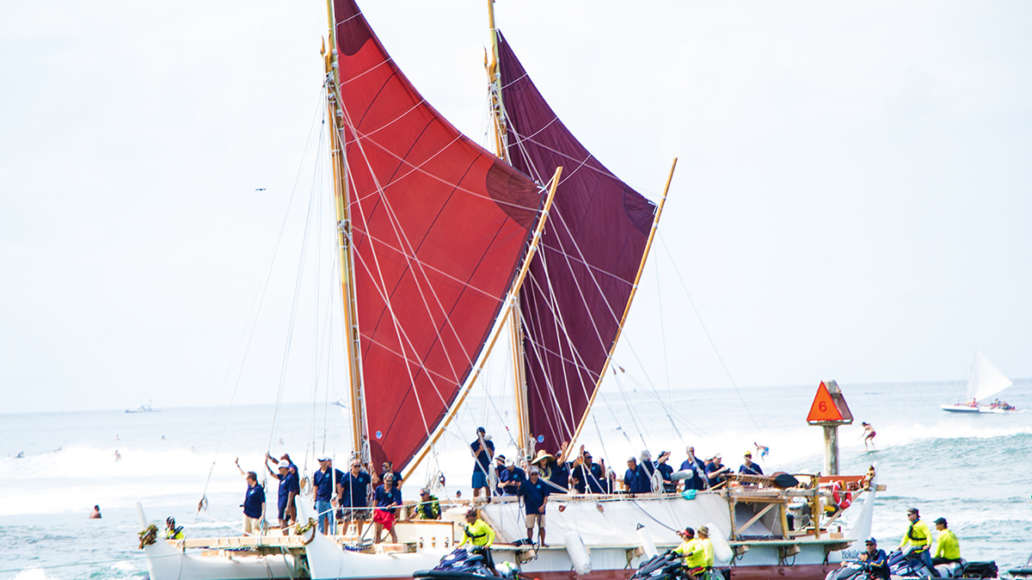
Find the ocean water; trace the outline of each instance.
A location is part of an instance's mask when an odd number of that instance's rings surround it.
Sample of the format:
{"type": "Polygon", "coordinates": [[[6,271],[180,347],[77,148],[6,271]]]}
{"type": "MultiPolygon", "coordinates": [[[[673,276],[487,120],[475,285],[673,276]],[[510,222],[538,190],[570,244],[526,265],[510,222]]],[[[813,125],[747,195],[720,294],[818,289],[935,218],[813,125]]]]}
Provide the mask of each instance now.
{"type": "MultiPolygon", "coordinates": [[[[145,564],[135,542],[140,527],[135,506],[140,501],[149,520],[160,520],[172,513],[190,537],[237,533],[244,483],[232,462],[238,456],[244,468],[259,471],[264,450],[289,451],[305,472],[312,472],[315,454],[329,453],[345,461],[349,452],[347,415],[336,406],[295,404],[225,408],[174,408],[146,414],[126,414],[122,410],[84,413],[0,415],[0,546],[8,547],[0,578],[145,578],[145,564]],[[93,504],[100,504],[104,517],[100,521],[86,518],[93,504]],[[198,515],[195,508],[203,494],[209,499],[209,509],[198,515]]],[[[873,531],[882,544],[895,545],[906,529],[905,507],[918,506],[927,521],[944,515],[959,537],[964,558],[996,560],[1002,569],[1023,563],[1032,551],[1032,414],[961,416],[940,412],[939,404],[953,402],[964,384],[956,383],[841,385],[857,422],[840,430],[842,472],[861,473],[872,463],[889,489],[878,497],[873,531]],[[864,451],[859,421],[870,421],[878,432],[876,452],[864,451]]],[[[583,439],[596,458],[604,457],[621,472],[626,457],[647,448],[654,453],[670,448],[678,465],[689,442],[704,456],[722,452],[726,463],[738,465],[742,452],[757,441],[771,448],[771,456],[760,462],[766,471],[817,472],[823,466],[821,430],[804,422],[816,386],[662,391],[624,386],[601,396],[586,427],[583,439]]],[[[486,425],[501,453],[514,453],[506,427],[512,412],[499,406],[498,397],[473,395],[438,448],[437,456],[406,482],[406,497],[440,471],[447,475],[447,496],[468,488],[471,464],[466,446],[476,425],[486,425]]],[[[1019,381],[1005,396],[1021,409],[1032,409],[1032,381],[1019,381]]]]}

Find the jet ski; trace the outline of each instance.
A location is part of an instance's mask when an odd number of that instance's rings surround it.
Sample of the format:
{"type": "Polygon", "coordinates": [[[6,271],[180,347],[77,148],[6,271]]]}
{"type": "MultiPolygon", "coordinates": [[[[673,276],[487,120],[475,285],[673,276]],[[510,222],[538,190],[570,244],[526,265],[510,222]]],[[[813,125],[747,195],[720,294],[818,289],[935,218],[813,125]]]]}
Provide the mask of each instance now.
{"type": "Polygon", "coordinates": [[[681,557],[669,550],[644,561],[639,566],[638,570],[632,575],[631,580],[727,580],[730,575],[729,571],[710,569],[697,576],[688,575],[682,564],[681,557]]]}
{"type": "MultiPolygon", "coordinates": [[[[970,562],[961,559],[959,562],[940,564],[934,567],[940,578],[957,578],[986,579],[998,577],[998,570],[995,562],[970,562]]],[[[917,578],[934,578],[930,570],[924,565],[919,562],[904,559],[900,551],[896,550],[889,554],[890,571],[892,579],[917,578]]],[[[858,560],[844,561],[842,568],[829,572],[824,580],[872,580],[876,577],[870,573],[870,568],[866,562],[858,560]]]]}
{"type": "Polygon", "coordinates": [[[520,580],[518,570],[510,562],[503,562],[495,564],[495,571],[491,570],[483,553],[478,553],[478,550],[467,550],[463,548],[458,548],[442,558],[437,566],[430,570],[420,570],[413,573],[413,578],[425,580],[485,580],[483,579],[520,580]]]}

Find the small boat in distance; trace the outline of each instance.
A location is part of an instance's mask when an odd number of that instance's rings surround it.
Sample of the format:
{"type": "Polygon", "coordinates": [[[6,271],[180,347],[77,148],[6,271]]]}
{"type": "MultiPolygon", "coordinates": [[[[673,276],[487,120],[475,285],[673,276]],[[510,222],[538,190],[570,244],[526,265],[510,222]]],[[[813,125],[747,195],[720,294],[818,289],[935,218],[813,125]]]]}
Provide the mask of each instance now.
{"type": "Polygon", "coordinates": [[[142,404],[135,409],[125,409],[125,413],[131,414],[142,413],[146,413],[157,412],[152,406],[150,402],[146,404],[142,404]]]}
{"type": "Polygon", "coordinates": [[[950,405],[942,405],[942,411],[958,413],[990,413],[999,414],[1017,411],[1015,407],[998,399],[988,402],[988,400],[1013,385],[1011,380],[988,360],[980,351],[975,357],[967,385],[965,401],[950,405]]]}

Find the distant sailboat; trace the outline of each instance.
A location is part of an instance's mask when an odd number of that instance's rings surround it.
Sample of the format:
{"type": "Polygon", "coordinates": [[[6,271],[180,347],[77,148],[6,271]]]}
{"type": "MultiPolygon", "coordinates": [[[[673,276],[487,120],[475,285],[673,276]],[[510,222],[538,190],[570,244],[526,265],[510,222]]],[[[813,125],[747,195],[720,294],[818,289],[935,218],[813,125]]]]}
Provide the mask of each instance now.
{"type": "Polygon", "coordinates": [[[157,412],[152,406],[151,401],[146,404],[142,404],[138,407],[134,409],[125,409],[125,413],[133,414],[140,413],[146,413],[157,412]]]}
{"type": "Polygon", "coordinates": [[[943,405],[942,409],[947,412],[968,413],[1003,413],[1015,411],[1014,407],[1004,402],[997,401],[987,402],[990,398],[1002,392],[1013,384],[1009,378],[986,358],[980,351],[975,357],[967,385],[965,401],[952,405],[943,405]]]}

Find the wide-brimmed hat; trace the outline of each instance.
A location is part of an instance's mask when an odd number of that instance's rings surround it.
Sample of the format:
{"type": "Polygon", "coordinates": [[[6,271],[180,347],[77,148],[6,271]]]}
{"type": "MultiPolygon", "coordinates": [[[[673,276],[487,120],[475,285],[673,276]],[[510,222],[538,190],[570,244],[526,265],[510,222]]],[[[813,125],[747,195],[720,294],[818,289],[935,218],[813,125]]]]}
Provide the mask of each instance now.
{"type": "Polygon", "coordinates": [[[551,460],[555,458],[545,450],[539,450],[536,456],[531,462],[531,464],[536,464],[544,460],[551,460]]]}

